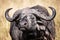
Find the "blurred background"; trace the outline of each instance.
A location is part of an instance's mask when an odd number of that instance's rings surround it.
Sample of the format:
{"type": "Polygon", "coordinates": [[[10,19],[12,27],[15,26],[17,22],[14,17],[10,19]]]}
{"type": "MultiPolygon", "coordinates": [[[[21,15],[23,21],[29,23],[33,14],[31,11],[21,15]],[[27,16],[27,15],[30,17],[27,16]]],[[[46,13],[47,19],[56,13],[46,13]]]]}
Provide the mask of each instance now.
{"type": "Polygon", "coordinates": [[[31,7],[36,5],[40,5],[46,7],[48,9],[46,10],[50,10],[47,12],[51,13],[51,10],[47,7],[51,6],[55,8],[57,13],[56,12],[56,17],[54,18],[56,31],[56,40],[60,40],[60,19],[59,21],[60,17],[60,7],[59,3],[60,5],[60,0],[0,0],[0,40],[11,40],[11,38],[9,34],[10,25],[10,21],[9,23],[5,18],[5,11],[9,8],[13,8],[9,13],[9,14],[12,18],[13,13],[18,9],[26,8],[27,7],[31,7]]]}

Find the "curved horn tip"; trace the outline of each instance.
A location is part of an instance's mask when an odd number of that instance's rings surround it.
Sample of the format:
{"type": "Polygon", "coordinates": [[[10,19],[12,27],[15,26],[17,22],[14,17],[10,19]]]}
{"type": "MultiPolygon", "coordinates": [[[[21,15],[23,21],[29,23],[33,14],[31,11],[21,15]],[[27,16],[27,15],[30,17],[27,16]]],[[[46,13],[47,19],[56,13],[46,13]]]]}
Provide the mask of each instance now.
{"type": "Polygon", "coordinates": [[[12,21],[8,14],[8,12],[13,8],[10,8],[5,11],[5,16],[8,21],[12,21]],[[10,18],[10,19],[9,20],[9,18],[10,18]]]}
{"type": "Polygon", "coordinates": [[[14,8],[10,8],[5,11],[7,12],[12,9],[14,8]]]}
{"type": "Polygon", "coordinates": [[[55,12],[56,15],[56,9],[52,7],[48,7],[51,9],[55,12]]]}
{"type": "Polygon", "coordinates": [[[56,10],[54,9],[56,8],[51,7],[48,8],[56,10]]]}
{"type": "Polygon", "coordinates": [[[9,10],[10,10],[14,8],[9,8],[9,10]]]}
{"type": "Polygon", "coordinates": [[[50,5],[49,8],[52,8],[50,5]]]}
{"type": "Polygon", "coordinates": [[[53,16],[52,20],[56,15],[56,9],[52,7],[48,7],[54,12],[52,12],[54,16],[53,16]]]}

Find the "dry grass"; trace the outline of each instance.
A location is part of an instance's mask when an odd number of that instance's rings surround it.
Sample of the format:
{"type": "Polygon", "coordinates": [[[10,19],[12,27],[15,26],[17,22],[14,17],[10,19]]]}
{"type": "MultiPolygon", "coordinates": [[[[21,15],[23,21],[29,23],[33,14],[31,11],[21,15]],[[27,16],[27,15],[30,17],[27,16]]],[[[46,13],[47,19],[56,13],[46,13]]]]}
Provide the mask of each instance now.
{"type": "MultiPolygon", "coordinates": [[[[9,8],[13,8],[12,12],[11,10],[10,13],[11,17],[12,16],[15,10],[16,11],[19,7],[19,9],[32,6],[39,4],[39,5],[44,6],[45,6],[49,11],[48,6],[51,6],[55,8],[57,12],[57,14],[55,18],[55,22],[56,26],[55,25],[56,31],[56,40],[59,40],[60,38],[60,22],[59,17],[60,19],[60,13],[59,15],[60,11],[60,5],[59,7],[60,0],[0,0],[0,40],[11,40],[11,38],[9,34],[10,23],[5,19],[5,10],[9,8]]],[[[49,12],[50,14],[50,11],[49,12]]]]}

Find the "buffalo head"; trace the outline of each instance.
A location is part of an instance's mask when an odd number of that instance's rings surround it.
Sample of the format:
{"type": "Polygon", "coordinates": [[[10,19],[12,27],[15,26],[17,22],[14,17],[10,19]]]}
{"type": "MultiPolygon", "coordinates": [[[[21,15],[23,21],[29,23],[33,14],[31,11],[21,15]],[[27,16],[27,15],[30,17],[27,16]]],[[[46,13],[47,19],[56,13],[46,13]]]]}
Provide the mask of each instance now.
{"type": "Polygon", "coordinates": [[[40,19],[47,20],[48,21],[53,19],[55,17],[56,13],[55,9],[51,7],[49,7],[52,11],[52,16],[45,16],[41,13],[43,12],[38,12],[38,11],[34,9],[26,8],[21,10],[17,10],[14,14],[12,18],[8,15],[8,13],[12,8],[7,9],[5,13],[5,16],[8,21],[13,22],[15,21],[16,22],[18,27],[22,28],[31,29],[36,29],[38,25],[38,23],[40,23],[42,22],[37,20],[38,17],[40,21],[40,19]],[[36,17],[37,17],[37,18],[36,19],[36,17]]]}
{"type": "MultiPolygon", "coordinates": [[[[52,15],[48,15],[49,14],[47,10],[46,11],[44,7],[40,7],[41,6],[31,7],[31,8],[24,8],[24,9],[18,10],[14,14],[12,18],[9,15],[8,13],[9,13],[9,11],[13,8],[10,8],[6,10],[6,12],[5,12],[5,16],[8,21],[11,22],[10,34],[12,38],[12,40],[19,40],[19,37],[22,38],[21,40],[24,38],[22,37],[22,32],[21,31],[24,31],[24,32],[29,31],[28,34],[27,33],[25,34],[23,33],[23,35],[25,35],[25,38],[27,35],[30,35],[31,36],[30,31],[34,31],[32,32],[32,35],[36,36],[37,37],[37,34],[40,37],[40,36],[43,36],[43,33],[45,36],[50,38],[49,33],[53,34],[55,30],[53,29],[54,27],[53,27],[53,22],[51,20],[53,20],[56,14],[56,10],[53,7],[49,7],[52,10],[52,15]],[[36,32],[37,29],[38,33],[36,32]],[[51,31],[51,28],[52,28],[52,31],[51,31]],[[44,33],[42,31],[44,31],[44,33]],[[41,34],[39,35],[39,34],[41,34]],[[49,22],[50,21],[50,22],[49,22]],[[51,23],[50,22],[51,22],[51,23]],[[50,23],[50,24],[49,24],[50,23]],[[47,27],[47,28],[46,27],[47,27]],[[50,31],[51,31],[51,32],[50,31]],[[45,34],[46,34],[46,35],[45,34]]],[[[47,40],[48,40],[48,39],[47,40]]]]}

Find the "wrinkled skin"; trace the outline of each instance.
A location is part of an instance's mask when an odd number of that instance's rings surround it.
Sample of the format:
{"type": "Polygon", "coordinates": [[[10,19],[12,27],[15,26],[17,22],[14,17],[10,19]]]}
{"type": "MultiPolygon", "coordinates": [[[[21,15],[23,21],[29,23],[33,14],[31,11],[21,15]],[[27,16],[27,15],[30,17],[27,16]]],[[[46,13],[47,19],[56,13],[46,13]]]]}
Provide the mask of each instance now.
{"type": "MultiPolygon", "coordinates": [[[[12,40],[54,40],[55,38],[55,27],[53,26],[55,26],[53,18],[54,18],[56,14],[53,14],[51,18],[47,16],[50,16],[47,10],[48,9],[46,9],[43,7],[38,5],[30,8],[25,8],[21,10],[18,10],[14,13],[13,18],[10,18],[8,14],[8,11],[12,9],[11,7],[10,9],[6,11],[5,16],[7,20],[11,22],[10,29],[10,33],[12,40]],[[7,17],[7,15],[8,15],[8,16],[7,17]],[[40,16],[39,17],[39,15],[40,15],[40,16]]],[[[53,12],[54,13],[55,13],[55,9],[51,8],[53,12]]]]}

